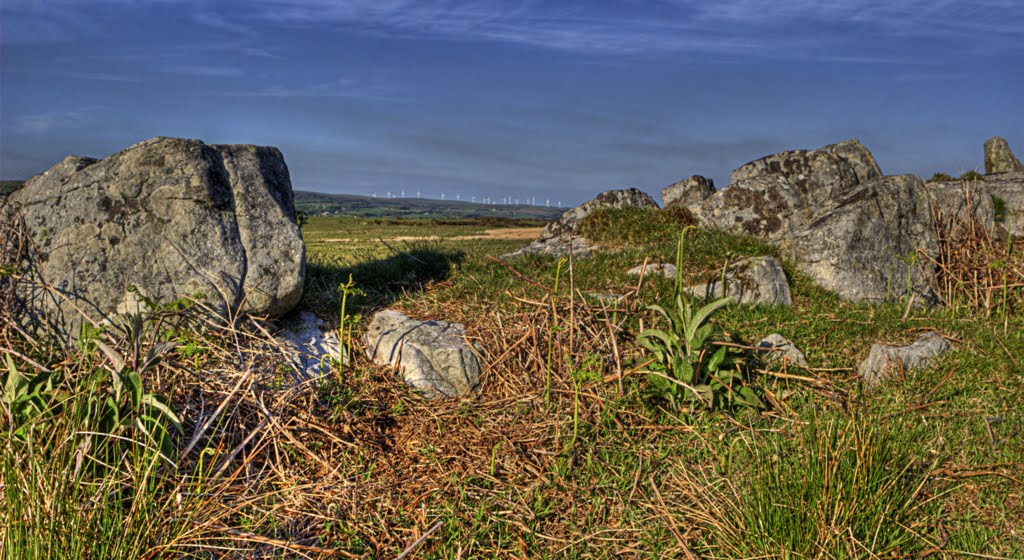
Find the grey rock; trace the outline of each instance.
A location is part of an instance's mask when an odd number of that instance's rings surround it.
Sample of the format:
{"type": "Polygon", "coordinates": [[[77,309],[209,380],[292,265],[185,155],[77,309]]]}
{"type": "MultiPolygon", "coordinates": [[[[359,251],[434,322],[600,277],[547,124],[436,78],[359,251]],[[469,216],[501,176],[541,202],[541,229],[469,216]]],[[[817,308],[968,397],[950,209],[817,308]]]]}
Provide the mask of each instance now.
{"type": "Polygon", "coordinates": [[[987,140],[984,145],[984,153],[985,171],[986,175],[993,174],[1016,172],[1024,172],[1024,167],[1013,153],[1007,141],[1001,137],[996,136],[987,140]]]}
{"type": "Polygon", "coordinates": [[[342,354],[342,348],[337,331],[324,328],[324,322],[313,313],[308,311],[302,311],[294,316],[285,317],[282,321],[281,330],[275,334],[275,338],[279,341],[289,362],[303,380],[322,377],[329,368],[331,363],[341,358],[344,364],[348,364],[347,353],[342,354]]]}
{"type": "Polygon", "coordinates": [[[780,239],[797,227],[811,220],[814,215],[801,196],[787,179],[778,175],[739,180],[704,200],[698,207],[692,207],[695,217],[702,226],[774,240],[780,239]]]}
{"type": "Polygon", "coordinates": [[[503,256],[503,258],[513,258],[524,255],[539,255],[553,257],[567,257],[571,255],[575,258],[584,258],[590,256],[595,249],[594,245],[586,238],[569,235],[564,235],[548,238],[535,240],[528,245],[503,256]]]}
{"type": "Polygon", "coordinates": [[[663,263],[655,264],[639,265],[627,271],[627,275],[640,276],[642,274],[647,277],[652,276],[660,276],[669,279],[674,279],[677,271],[676,266],[672,264],[663,263]]]}
{"type": "Polygon", "coordinates": [[[591,298],[599,303],[606,305],[615,305],[624,302],[629,294],[600,292],[587,292],[586,296],[591,298]]]}
{"type": "Polygon", "coordinates": [[[699,175],[695,175],[671,185],[661,191],[663,209],[673,206],[683,206],[687,207],[697,205],[715,193],[714,180],[699,175]]]}
{"type": "Polygon", "coordinates": [[[785,178],[805,208],[820,211],[828,211],[831,203],[858,185],[859,180],[853,165],[844,158],[832,152],[821,150],[794,150],[771,155],[749,163],[733,171],[731,175],[731,184],[771,176],[785,178]]]}
{"type": "Polygon", "coordinates": [[[1024,172],[1012,172],[986,176],[985,181],[978,184],[979,189],[985,191],[993,197],[998,198],[1005,210],[1005,215],[1000,224],[1012,235],[1017,238],[1024,238],[1024,172]]]}
{"type": "Polygon", "coordinates": [[[7,206],[20,212],[42,256],[39,266],[40,279],[60,292],[59,296],[25,283],[18,290],[34,311],[33,318],[74,334],[81,320],[76,308],[95,320],[108,321],[112,315],[137,310],[143,297],[162,302],[203,293],[209,306],[224,315],[237,312],[272,317],[283,315],[300,300],[305,274],[305,248],[296,221],[289,175],[281,152],[273,147],[207,145],[199,141],[159,137],[136,144],[103,160],[70,156],[47,172],[32,178],[8,199],[7,206]]]}
{"type": "Polygon", "coordinates": [[[834,209],[837,202],[862,183],[881,176],[881,171],[868,150],[857,140],[849,140],[814,150],[793,150],[767,156],[743,165],[732,172],[730,185],[703,200],[699,205],[690,206],[699,222],[705,226],[777,241],[834,209]]]}
{"type": "Polygon", "coordinates": [[[364,335],[367,356],[376,364],[396,366],[404,381],[422,393],[427,398],[464,396],[477,386],[482,369],[480,360],[472,347],[465,341],[463,325],[439,321],[421,321],[413,320],[397,310],[383,310],[373,316],[364,335]]]}
{"type": "Polygon", "coordinates": [[[846,160],[853,168],[859,183],[863,183],[883,175],[881,170],[870,151],[857,139],[852,139],[838,143],[826,146],[819,150],[834,154],[846,160]]]}
{"type": "MultiPolygon", "coordinates": [[[[724,294],[731,297],[739,303],[750,304],[771,304],[792,305],[792,298],[789,284],[780,262],[775,257],[763,256],[743,259],[734,263],[726,269],[724,294]]],[[[724,296],[720,279],[708,284],[688,287],[684,289],[690,296],[718,298],[724,296]]]]}
{"type": "Polygon", "coordinates": [[[918,301],[931,300],[929,285],[935,271],[916,258],[918,249],[933,257],[937,257],[938,245],[933,225],[929,197],[922,181],[914,175],[880,177],[872,180],[837,201],[834,209],[798,231],[792,233],[779,243],[780,251],[791,258],[823,287],[850,301],[859,302],[878,302],[914,293],[922,297],[918,301]]]}
{"type": "Polygon", "coordinates": [[[576,257],[587,257],[594,249],[592,242],[578,236],[579,223],[587,216],[605,208],[644,207],[658,208],[657,204],[649,195],[635,188],[621,190],[611,190],[602,193],[595,198],[565,212],[556,220],[548,224],[537,239],[529,245],[504,256],[506,258],[512,258],[523,255],[534,254],[559,257],[571,254],[576,257]]]}
{"type": "Polygon", "coordinates": [[[878,344],[872,345],[869,355],[858,367],[858,373],[866,385],[874,385],[887,378],[897,376],[910,371],[925,369],[929,367],[934,359],[940,356],[950,349],[951,345],[946,339],[936,332],[930,332],[918,338],[913,344],[903,347],[878,344]]]}
{"type": "Polygon", "coordinates": [[[958,180],[945,182],[927,182],[926,186],[934,216],[944,224],[957,225],[965,225],[973,219],[974,226],[982,228],[991,233],[995,224],[995,207],[993,198],[989,189],[980,184],[965,183],[958,180]]]}
{"type": "Polygon", "coordinates": [[[789,362],[805,368],[809,366],[804,354],[790,341],[778,333],[774,333],[767,336],[757,344],[759,352],[763,352],[769,361],[780,363],[785,366],[789,362]]]}
{"type": "Polygon", "coordinates": [[[564,212],[558,219],[548,224],[542,233],[541,239],[563,236],[569,234],[576,234],[580,222],[587,216],[597,211],[609,208],[642,207],[658,208],[657,203],[647,194],[635,188],[605,191],[593,199],[564,212]]]}

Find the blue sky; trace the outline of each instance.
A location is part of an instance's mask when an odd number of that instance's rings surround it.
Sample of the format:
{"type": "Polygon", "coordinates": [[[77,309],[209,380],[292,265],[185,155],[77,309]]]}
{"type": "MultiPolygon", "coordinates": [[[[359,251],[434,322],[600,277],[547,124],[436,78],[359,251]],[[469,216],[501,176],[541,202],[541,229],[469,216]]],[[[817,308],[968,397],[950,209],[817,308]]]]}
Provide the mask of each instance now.
{"type": "Polygon", "coordinates": [[[692,173],[710,176],[722,188],[731,169],[769,153],[859,137],[873,152],[886,173],[960,172],[981,167],[983,140],[994,134],[1005,136],[1020,157],[1024,149],[1024,3],[1015,0],[969,2],[877,0],[557,1],[311,0],[0,0],[2,179],[19,179],[43,171],[69,153],[102,157],[135,142],[158,135],[198,138],[208,142],[276,145],[284,152],[296,189],[363,194],[421,190],[424,196],[517,196],[577,203],[607,189],[635,186],[652,193],[692,173]]]}

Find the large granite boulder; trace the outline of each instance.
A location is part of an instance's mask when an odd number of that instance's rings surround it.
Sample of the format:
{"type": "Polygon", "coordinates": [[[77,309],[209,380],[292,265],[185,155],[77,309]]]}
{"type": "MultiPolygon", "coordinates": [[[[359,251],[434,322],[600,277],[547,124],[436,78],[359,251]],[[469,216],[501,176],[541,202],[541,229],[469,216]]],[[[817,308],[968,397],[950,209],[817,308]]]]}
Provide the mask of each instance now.
{"type": "Polygon", "coordinates": [[[730,185],[708,197],[697,206],[690,207],[703,225],[737,233],[742,233],[777,241],[832,210],[838,200],[864,182],[881,176],[881,172],[869,151],[856,139],[812,150],[793,150],[767,156],[743,165],[732,172],[730,185]]]}
{"type": "Polygon", "coordinates": [[[918,250],[934,257],[938,253],[938,244],[933,225],[929,195],[921,179],[911,175],[878,177],[837,199],[832,210],[800,229],[789,234],[778,244],[782,253],[791,258],[823,287],[836,293],[845,299],[857,302],[877,302],[917,293],[923,302],[931,299],[929,285],[935,271],[918,258],[918,250]]]}
{"type": "Polygon", "coordinates": [[[794,228],[810,220],[814,214],[792,184],[782,176],[775,175],[739,180],[704,200],[694,211],[695,217],[702,226],[774,240],[781,238],[794,228]]]}
{"type": "Polygon", "coordinates": [[[1024,172],[1024,166],[1014,155],[1007,141],[1001,137],[996,136],[987,140],[984,145],[984,161],[986,174],[994,174],[1016,172],[1024,172]]]}
{"type": "Polygon", "coordinates": [[[397,310],[384,310],[375,314],[371,319],[364,336],[367,357],[377,364],[397,367],[404,381],[419,391],[427,398],[464,396],[478,385],[482,369],[482,365],[476,351],[465,341],[463,325],[441,321],[420,321],[412,319],[397,310]]]}
{"type": "Polygon", "coordinates": [[[853,165],[846,159],[837,154],[825,149],[818,150],[796,150],[770,155],[746,164],[733,171],[730,176],[731,185],[746,180],[758,179],[768,176],[775,176],[785,178],[806,207],[826,211],[829,204],[859,184],[860,180],[853,165]]]}
{"type": "Polygon", "coordinates": [[[647,194],[635,188],[612,190],[601,193],[595,198],[565,212],[557,219],[546,226],[537,240],[505,257],[514,257],[526,254],[539,254],[553,256],[563,256],[572,253],[576,256],[584,256],[592,251],[593,247],[589,242],[578,237],[578,226],[587,216],[600,210],[611,208],[640,207],[658,208],[657,203],[647,194]]]}
{"type": "Polygon", "coordinates": [[[74,334],[83,314],[96,321],[107,321],[115,314],[137,310],[144,300],[162,302],[203,293],[210,308],[224,314],[242,313],[276,317],[292,309],[301,297],[305,272],[305,248],[296,220],[289,174],[281,152],[275,148],[244,145],[206,145],[200,141],[158,137],[135,145],[102,160],[71,156],[44,173],[33,178],[9,197],[4,208],[8,217],[20,212],[39,252],[37,279],[19,284],[18,291],[33,312],[31,319],[74,334]]]}
{"type": "Polygon", "coordinates": [[[667,208],[675,206],[689,207],[699,204],[715,193],[714,180],[698,175],[694,175],[670,185],[661,191],[662,201],[662,207],[667,208]]]}

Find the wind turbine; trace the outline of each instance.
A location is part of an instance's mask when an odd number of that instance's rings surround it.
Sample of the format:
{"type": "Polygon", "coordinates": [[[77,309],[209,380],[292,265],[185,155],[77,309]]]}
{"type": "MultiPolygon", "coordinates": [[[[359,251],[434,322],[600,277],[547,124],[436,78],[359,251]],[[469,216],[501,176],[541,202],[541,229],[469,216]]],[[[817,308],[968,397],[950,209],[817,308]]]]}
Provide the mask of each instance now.
{"type": "Polygon", "coordinates": [[[401,198],[403,198],[404,199],[406,195],[406,192],[404,188],[401,191],[401,198]]]}
{"type": "Polygon", "coordinates": [[[459,201],[461,200],[461,193],[457,193],[456,197],[458,202],[459,201]]]}

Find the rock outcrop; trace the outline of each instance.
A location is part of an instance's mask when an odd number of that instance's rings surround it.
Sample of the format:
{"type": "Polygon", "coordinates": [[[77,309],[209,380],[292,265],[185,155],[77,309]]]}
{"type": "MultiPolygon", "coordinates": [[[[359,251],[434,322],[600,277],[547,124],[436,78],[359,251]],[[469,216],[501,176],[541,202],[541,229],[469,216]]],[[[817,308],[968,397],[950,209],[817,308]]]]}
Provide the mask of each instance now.
{"type": "Polygon", "coordinates": [[[641,207],[658,208],[657,203],[647,194],[635,188],[619,190],[611,190],[602,193],[595,198],[565,212],[556,220],[547,225],[537,240],[529,245],[506,256],[511,257],[527,254],[539,254],[553,256],[565,256],[571,252],[576,256],[584,256],[590,253],[593,247],[588,241],[580,239],[577,232],[580,222],[589,215],[600,210],[610,208],[641,207]]]}
{"type": "Polygon", "coordinates": [[[476,352],[465,340],[463,325],[440,321],[416,321],[396,310],[383,310],[373,316],[364,335],[367,356],[376,364],[396,366],[404,381],[419,391],[427,398],[463,396],[478,385],[482,367],[476,352]]]}
{"type": "Polygon", "coordinates": [[[819,212],[827,212],[831,202],[858,185],[860,181],[852,163],[843,157],[831,151],[827,147],[817,150],[794,150],[768,156],[744,165],[733,171],[730,177],[731,184],[769,177],[780,177],[786,180],[797,197],[804,209],[819,212]]]}
{"type": "Polygon", "coordinates": [[[987,140],[984,145],[984,157],[985,171],[986,175],[994,174],[1018,172],[1024,172],[1024,166],[1016,157],[1013,153],[1007,141],[1003,137],[996,136],[987,140]]]}
{"type": "Polygon", "coordinates": [[[199,141],[158,137],[135,145],[102,160],[70,156],[43,174],[34,177],[7,199],[6,212],[20,212],[39,251],[38,279],[50,289],[26,281],[17,290],[33,312],[32,318],[73,334],[82,320],[80,312],[97,321],[109,320],[114,314],[135,311],[144,299],[161,302],[205,293],[207,306],[225,315],[236,312],[275,317],[292,309],[301,297],[305,273],[305,248],[296,222],[289,174],[281,152],[275,148],[244,145],[207,145],[199,141]]]}
{"type": "Polygon", "coordinates": [[[917,257],[919,250],[933,256],[937,254],[938,244],[933,226],[929,197],[922,181],[915,175],[878,177],[836,200],[833,209],[797,231],[791,233],[778,244],[782,253],[791,258],[823,287],[850,301],[861,302],[878,302],[917,293],[921,302],[929,300],[929,286],[934,270],[924,266],[917,257]]]}
{"type": "Polygon", "coordinates": [[[872,345],[869,355],[858,367],[858,373],[866,385],[874,385],[887,378],[902,375],[907,372],[928,368],[935,359],[943,354],[951,348],[950,343],[942,336],[934,331],[919,337],[913,344],[906,346],[894,346],[879,344],[872,345]]]}
{"type": "Polygon", "coordinates": [[[789,284],[781,264],[775,257],[765,256],[742,259],[731,265],[726,269],[724,290],[720,279],[704,285],[686,287],[685,291],[691,295],[698,297],[720,298],[724,295],[732,297],[736,302],[743,304],[771,304],[792,305],[792,298],[789,284]]]}
{"type": "Polygon", "coordinates": [[[776,242],[833,209],[837,201],[864,182],[881,176],[881,172],[869,151],[855,139],[813,150],[793,150],[767,156],[743,165],[732,172],[730,185],[708,197],[699,204],[690,207],[703,225],[734,232],[757,236],[776,242]]]}
{"type": "Polygon", "coordinates": [[[661,191],[662,201],[662,208],[668,208],[674,206],[680,206],[687,207],[697,205],[704,201],[715,193],[714,183],[711,179],[698,175],[694,175],[669,186],[661,191]]]}

